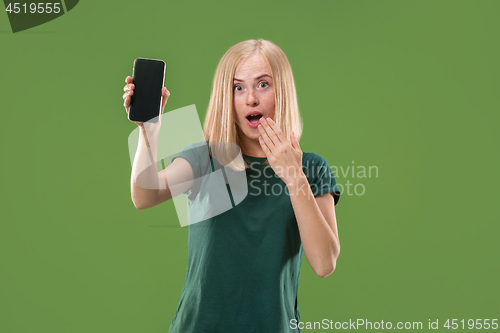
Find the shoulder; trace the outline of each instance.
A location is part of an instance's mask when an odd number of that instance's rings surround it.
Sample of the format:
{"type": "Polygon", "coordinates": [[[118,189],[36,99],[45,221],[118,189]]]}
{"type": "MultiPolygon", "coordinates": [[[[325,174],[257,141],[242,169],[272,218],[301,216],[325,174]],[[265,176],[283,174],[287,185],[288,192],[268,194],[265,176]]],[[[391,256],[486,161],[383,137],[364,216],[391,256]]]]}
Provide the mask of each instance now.
{"type": "Polygon", "coordinates": [[[302,165],[303,171],[310,183],[314,182],[320,178],[334,178],[333,172],[326,158],[319,154],[314,152],[303,152],[302,165]]]}
{"type": "Polygon", "coordinates": [[[304,152],[303,155],[302,161],[303,169],[308,171],[309,173],[321,171],[320,169],[330,168],[328,161],[321,155],[314,152],[310,152],[308,153],[304,152]]]}
{"type": "Polygon", "coordinates": [[[193,160],[192,162],[196,159],[200,159],[201,157],[205,157],[205,155],[208,155],[208,146],[206,142],[204,141],[199,141],[190,144],[186,146],[178,153],[172,158],[172,162],[175,157],[182,157],[187,159],[188,158],[193,160]]]}
{"type": "Polygon", "coordinates": [[[196,142],[192,143],[186,146],[178,153],[172,157],[171,161],[178,157],[181,157],[187,160],[190,164],[193,170],[193,174],[195,178],[199,177],[204,174],[209,169],[210,163],[210,157],[208,149],[208,143],[203,140],[196,142]]]}
{"type": "Polygon", "coordinates": [[[327,160],[321,155],[314,152],[308,152],[310,153],[304,152],[303,153],[303,165],[319,165],[328,164],[327,160]]]}
{"type": "Polygon", "coordinates": [[[336,180],[332,169],[326,158],[319,154],[313,152],[311,153],[303,153],[303,170],[311,186],[311,188],[315,197],[322,194],[331,192],[334,197],[334,202],[336,205],[339,200],[341,193],[336,180]]]}
{"type": "Polygon", "coordinates": [[[184,148],[183,147],[182,151],[191,150],[200,151],[200,152],[204,149],[202,148],[208,147],[208,142],[203,140],[197,142],[195,142],[188,145],[184,148]]]}

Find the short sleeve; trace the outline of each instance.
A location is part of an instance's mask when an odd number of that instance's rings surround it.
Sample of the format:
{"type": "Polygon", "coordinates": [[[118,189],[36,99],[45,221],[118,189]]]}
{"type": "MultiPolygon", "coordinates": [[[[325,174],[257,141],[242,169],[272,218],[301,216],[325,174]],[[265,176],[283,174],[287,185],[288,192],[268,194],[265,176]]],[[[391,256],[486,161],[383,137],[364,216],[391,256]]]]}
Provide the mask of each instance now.
{"type": "Polygon", "coordinates": [[[178,153],[171,158],[171,162],[173,162],[175,158],[181,157],[185,159],[190,163],[193,173],[194,182],[191,188],[187,190],[184,194],[186,194],[190,197],[198,193],[200,184],[201,177],[207,174],[211,168],[210,155],[209,157],[208,145],[206,141],[200,141],[187,146],[178,153]]]}
{"type": "Polygon", "coordinates": [[[334,204],[336,205],[340,198],[341,193],[332,170],[329,164],[323,156],[315,153],[304,153],[303,158],[303,169],[309,182],[312,192],[315,197],[327,193],[332,193],[334,198],[334,204]]]}

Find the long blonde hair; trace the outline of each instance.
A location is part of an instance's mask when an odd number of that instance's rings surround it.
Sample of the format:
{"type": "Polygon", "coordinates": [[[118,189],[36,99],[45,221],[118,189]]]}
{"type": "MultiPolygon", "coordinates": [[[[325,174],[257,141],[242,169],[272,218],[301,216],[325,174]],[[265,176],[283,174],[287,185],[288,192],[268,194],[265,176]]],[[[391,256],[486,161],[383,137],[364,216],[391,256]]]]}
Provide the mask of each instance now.
{"type": "Polygon", "coordinates": [[[235,145],[241,147],[237,127],[235,122],[233,96],[234,92],[233,85],[234,75],[237,67],[242,61],[258,52],[264,56],[270,65],[274,84],[275,102],[275,122],[288,139],[292,130],[297,140],[300,141],[303,126],[298,107],[296,92],[291,66],[285,54],[280,47],[269,41],[260,39],[243,41],[231,47],[220,60],[214,78],[211,96],[204,123],[204,139],[209,142],[209,147],[212,155],[223,165],[229,165],[236,170],[242,170],[249,166],[245,163],[244,167],[240,164],[231,163],[236,156],[235,145]]]}

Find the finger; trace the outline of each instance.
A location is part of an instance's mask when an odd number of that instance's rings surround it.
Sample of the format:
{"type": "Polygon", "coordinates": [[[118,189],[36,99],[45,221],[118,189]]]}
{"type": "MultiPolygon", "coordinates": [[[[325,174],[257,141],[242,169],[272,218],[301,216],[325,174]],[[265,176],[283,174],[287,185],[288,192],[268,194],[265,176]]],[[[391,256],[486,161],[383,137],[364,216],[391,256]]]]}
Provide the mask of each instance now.
{"type": "Polygon", "coordinates": [[[133,84],[128,84],[124,86],[124,91],[133,91],[135,89],[135,85],[133,84]]]}
{"type": "Polygon", "coordinates": [[[166,102],[168,99],[170,95],[170,93],[165,86],[164,88],[163,86],[162,91],[162,96],[164,104],[166,104],[166,102]]]}
{"type": "Polygon", "coordinates": [[[126,83],[129,84],[133,82],[133,78],[131,76],[127,76],[125,80],[126,83]]]}
{"type": "Polygon", "coordinates": [[[128,97],[124,99],[124,106],[128,115],[129,112],[130,102],[130,98],[128,97]]]}
{"type": "Polygon", "coordinates": [[[162,115],[164,111],[164,108],[170,95],[170,93],[164,86],[162,89],[162,98],[161,111],[162,115]]]}
{"type": "Polygon", "coordinates": [[[132,90],[128,91],[127,91],[123,94],[123,98],[125,98],[127,96],[132,96],[134,93],[134,91],[132,90]]]}
{"type": "Polygon", "coordinates": [[[283,132],[271,118],[267,118],[267,121],[271,129],[273,129],[273,130],[277,137],[282,143],[286,143],[287,141],[286,137],[283,132]]]}
{"type": "Polygon", "coordinates": [[[259,125],[258,128],[261,135],[259,138],[259,142],[262,144],[266,145],[267,148],[269,152],[269,155],[267,153],[266,156],[273,156],[274,156],[273,151],[275,150],[275,146],[271,139],[270,139],[268,134],[264,130],[262,125],[259,125]]]}
{"type": "Polygon", "coordinates": [[[261,126],[269,137],[272,142],[273,142],[274,146],[277,146],[282,143],[281,142],[274,132],[274,131],[270,126],[266,119],[263,117],[262,117],[259,119],[261,126]]]}
{"type": "Polygon", "coordinates": [[[290,141],[292,145],[293,148],[296,149],[297,149],[297,146],[296,141],[293,134],[293,130],[290,134],[290,141]]]}
{"type": "Polygon", "coordinates": [[[261,147],[265,154],[268,158],[272,156],[274,156],[273,155],[262,136],[259,136],[259,142],[261,146],[261,147]]]}
{"type": "Polygon", "coordinates": [[[299,151],[301,151],[301,149],[298,141],[296,137],[295,136],[294,132],[292,131],[290,135],[290,137],[293,148],[299,151]]]}

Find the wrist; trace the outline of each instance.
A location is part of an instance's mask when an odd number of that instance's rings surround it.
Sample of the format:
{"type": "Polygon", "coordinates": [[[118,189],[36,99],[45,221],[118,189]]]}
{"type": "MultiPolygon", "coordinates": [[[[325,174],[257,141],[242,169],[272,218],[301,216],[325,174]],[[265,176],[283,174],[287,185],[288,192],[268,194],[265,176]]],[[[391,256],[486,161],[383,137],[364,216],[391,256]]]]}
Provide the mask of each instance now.
{"type": "Polygon", "coordinates": [[[286,180],[285,183],[289,190],[289,191],[300,188],[305,186],[309,186],[309,183],[307,178],[303,171],[301,170],[300,174],[296,176],[286,180]]]}

